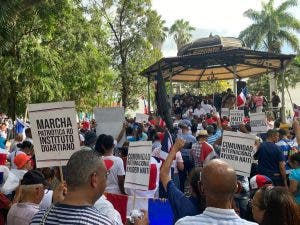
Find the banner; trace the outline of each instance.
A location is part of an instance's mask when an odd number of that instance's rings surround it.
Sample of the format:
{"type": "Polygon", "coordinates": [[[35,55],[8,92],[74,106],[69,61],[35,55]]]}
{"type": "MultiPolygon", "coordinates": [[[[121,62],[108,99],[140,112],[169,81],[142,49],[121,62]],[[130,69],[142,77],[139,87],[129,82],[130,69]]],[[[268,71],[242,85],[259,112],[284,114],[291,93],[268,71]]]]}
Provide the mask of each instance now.
{"type": "Polygon", "coordinates": [[[263,113],[251,113],[250,116],[250,120],[251,132],[258,133],[263,133],[267,132],[268,127],[267,129],[266,118],[265,113],[261,112],[263,113]]]}
{"type": "Polygon", "coordinates": [[[141,123],[146,122],[147,124],[149,116],[149,115],[144,114],[140,113],[136,113],[136,117],[135,121],[138,123],[141,123]]]}
{"type": "Polygon", "coordinates": [[[65,166],[71,155],[80,148],[78,130],[76,121],[75,104],[72,100],[67,102],[44,103],[38,104],[29,104],[28,109],[33,142],[37,166],[37,168],[56,166],[65,166]]]}
{"type": "MultiPolygon", "coordinates": [[[[95,108],[94,111],[96,123],[97,123],[96,128],[97,136],[101,134],[105,134],[113,136],[114,139],[116,139],[120,133],[122,129],[125,119],[124,114],[125,112],[123,107],[113,107],[109,108],[95,108]]],[[[122,146],[122,145],[126,139],[124,133],[124,136],[122,140],[118,144],[118,146],[122,146]]]]}
{"type": "Polygon", "coordinates": [[[150,169],[150,161],[152,150],[152,142],[150,141],[138,141],[136,142],[130,142],[127,159],[126,169],[125,184],[124,186],[127,188],[142,190],[148,190],[149,183],[150,169]]]}
{"type": "Polygon", "coordinates": [[[244,115],[244,110],[230,110],[230,125],[233,126],[237,126],[243,123],[244,115]]]}
{"type": "Polygon", "coordinates": [[[238,175],[246,176],[250,176],[251,165],[254,153],[255,137],[254,135],[228,131],[224,131],[223,134],[222,145],[221,149],[220,158],[229,163],[235,170],[238,175]]]}
{"type": "Polygon", "coordinates": [[[229,108],[221,108],[221,118],[226,117],[228,117],[229,119],[230,112],[229,108]]]}
{"type": "Polygon", "coordinates": [[[159,199],[143,197],[137,197],[125,195],[121,195],[109,193],[104,193],[108,201],[110,201],[116,210],[120,213],[123,223],[126,224],[126,217],[130,215],[130,212],[134,209],[144,210],[148,211],[148,218],[150,222],[151,220],[151,225],[174,225],[174,217],[172,209],[168,200],[164,199],[159,199]]]}

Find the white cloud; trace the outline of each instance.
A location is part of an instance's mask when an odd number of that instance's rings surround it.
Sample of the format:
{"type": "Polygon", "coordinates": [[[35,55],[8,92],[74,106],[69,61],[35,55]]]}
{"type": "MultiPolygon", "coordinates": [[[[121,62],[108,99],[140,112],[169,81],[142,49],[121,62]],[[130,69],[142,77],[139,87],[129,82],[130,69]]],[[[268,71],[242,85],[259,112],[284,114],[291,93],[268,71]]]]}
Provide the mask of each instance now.
{"type": "MultiPolygon", "coordinates": [[[[159,14],[161,14],[163,19],[166,20],[166,25],[171,26],[176,19],[183,19],[189,21],[191,25],[197,28],[193,38],[195,39],[200,37],[207,36],[210,32],[224,36],[238,36],[239,32],[251,24],[250,20],[243,16],[243,12],[250,8],[257,10],[261,9],[261,0],[152,0],[153,8],[157,10],[159,14]]],[[[164,56],[172,56],[176,55],[176,47],[175,43],[171,44],[172,40],[168,39],[163,47],[164,56]]],[[[292,12],[296,17],[300,19],[300,7],[292,9],[292,12]]],[[[280,4],[283,0],[275,0],[276,5],[280,4]]]]}

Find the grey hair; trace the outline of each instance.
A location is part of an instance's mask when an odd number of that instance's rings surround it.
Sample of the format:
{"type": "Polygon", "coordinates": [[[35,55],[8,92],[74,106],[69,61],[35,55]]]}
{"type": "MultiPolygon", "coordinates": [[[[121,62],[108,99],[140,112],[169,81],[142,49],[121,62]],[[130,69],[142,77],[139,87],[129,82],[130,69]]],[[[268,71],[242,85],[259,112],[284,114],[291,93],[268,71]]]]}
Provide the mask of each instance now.
{"type": "Polygon", "coordinates": [[[89,182],[90,176],[93,172],[97,172],[97,171],[101,165],[104,165],[101,157],[100,154],[95,151],[87,150],[79,150],[72,155],[67,164],[66,169],[66,181],[68,189],[73,189],[84,186],[89,182]]]}

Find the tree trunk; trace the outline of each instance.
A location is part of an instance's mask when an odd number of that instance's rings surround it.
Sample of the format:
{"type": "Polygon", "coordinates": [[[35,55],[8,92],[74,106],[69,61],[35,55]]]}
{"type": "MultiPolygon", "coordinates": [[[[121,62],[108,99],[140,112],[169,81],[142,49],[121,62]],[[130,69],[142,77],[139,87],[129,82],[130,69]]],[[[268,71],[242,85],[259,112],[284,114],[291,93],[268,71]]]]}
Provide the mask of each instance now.
{"type": "Polygon", "coordinates": [[[12,79],[10,79],[9,84],[9,95],[8,93],[9,98],[7,99],[8,109],[8,116],[12,118],[14,121],[16,118],[16,105],[17,91],[16,93],[17,87],[16,82],[12,79]]]}
{"type": "Polygon", "coordinates": [[[122,102],[122,106],[126,109],[128,105],[128,88],[129,88],[127,84],[128,84],[127,79],[128,79],[128,75],[126,65],[126,60],[123,59],[121,63],[121,88],[122,88],[121,92],[122,102]]]}

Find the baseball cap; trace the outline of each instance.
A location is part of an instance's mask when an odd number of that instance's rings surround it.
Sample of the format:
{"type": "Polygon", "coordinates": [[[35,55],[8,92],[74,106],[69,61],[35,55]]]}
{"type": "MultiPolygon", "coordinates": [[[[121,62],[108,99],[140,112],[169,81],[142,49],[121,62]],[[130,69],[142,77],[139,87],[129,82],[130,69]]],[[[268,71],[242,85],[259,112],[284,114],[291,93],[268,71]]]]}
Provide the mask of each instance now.
{"type": "Polygon", "coordinates": [[[271,185],[272,184],[272,180],[266,176],[262,175],[257,175],[253,176],[250,180],[250,186],[252,190],[254,189],[258,189],[263,187],[267,185],[271,185]]]}
{"type": "Polygon", "coordinates": [[[107,170],[110,170],[112,167],[114,163],[112,160],[108,159],[104,159],[103,161],[104,161],[105,166],[107,170]]]}
{"type": "Polygon", "coordinates": [[[18,167],[16,168],[20,169],[32,158],[24,153],[23,153],[21,154],[16,155],[14,159],[14,164],[18,167]]]}
{"type": "Polygon", "coordinates": [[[44,176],[40,171],[36,170],[31,170],[24,174],[22,181],[21,179],[21,185],[29,185],[42,184],[46,186],[50,186],[49,185],[46,181],[45,177],[44,176]]]}

